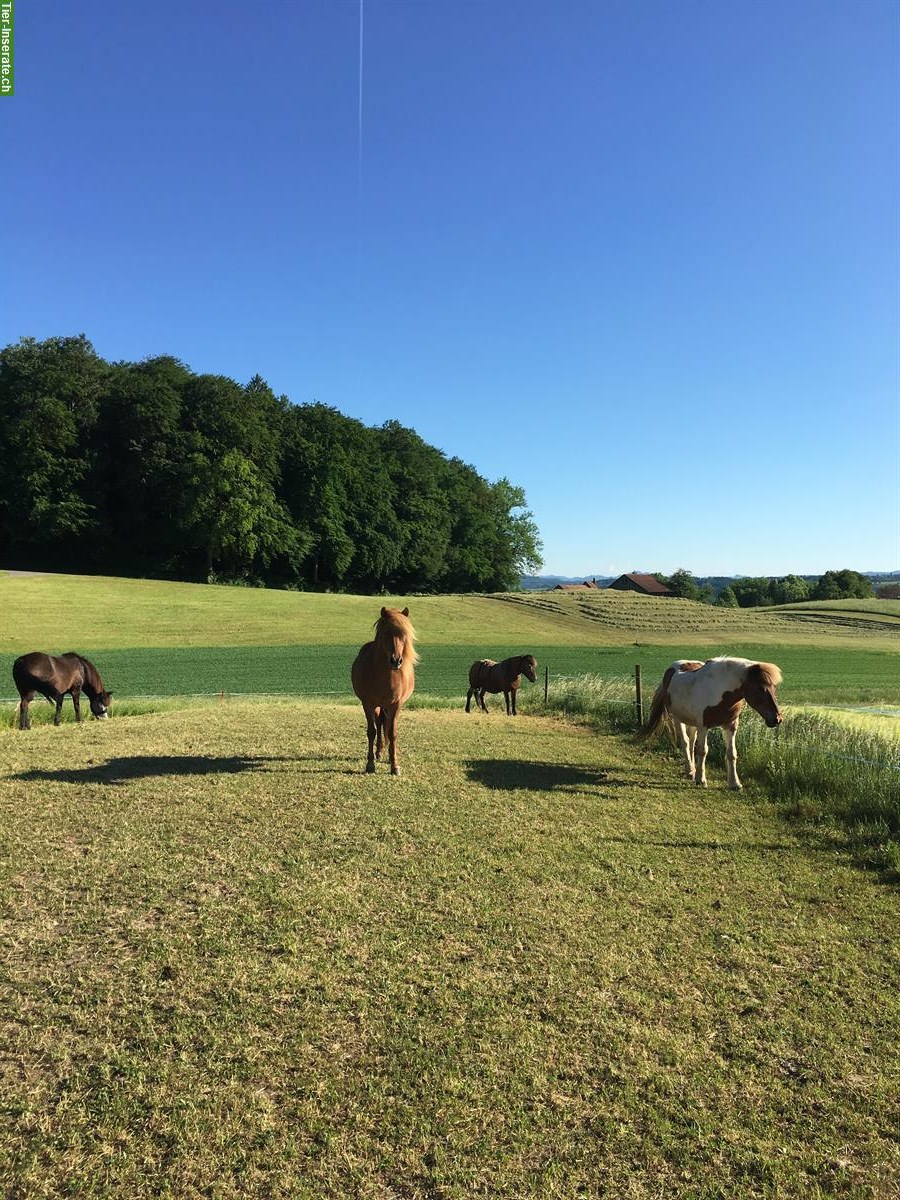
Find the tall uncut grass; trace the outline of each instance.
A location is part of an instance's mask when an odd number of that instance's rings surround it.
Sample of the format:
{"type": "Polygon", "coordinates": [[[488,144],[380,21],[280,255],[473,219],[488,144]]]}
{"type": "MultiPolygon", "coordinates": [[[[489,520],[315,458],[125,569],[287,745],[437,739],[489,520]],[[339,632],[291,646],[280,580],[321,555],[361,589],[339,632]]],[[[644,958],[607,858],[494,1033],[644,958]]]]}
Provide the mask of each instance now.
{"type": "MultiPolygon", "coordinates": [[[[851,727],[820,713],[788,711],[780,728],[772,732],[750,711],[741,722],[738,746],[741,779],[762,784],[773,799],[785,805],[790,814],[809,821],[837,824],[846,830],[855,846],[875,865],[900,874],[900,740],[889,732],[851,727]]],[[[552,679],[545,706],[542,689],[535,688],[520,707],[588,720],[602,731],[624,733],[636,730],[634,681],[628,677],[604,679],[597,675],[552,679]]],[[[719,730],[711,731],[709,761],[714,769],[724,770],[724,743],[719,730]]],[[[665,736],[655,744],[680,764],[681,754],[665,736]]]]}
{"type": "Polygon", "coordinates": [[[545,704],[543,685],[540,679],[533,689],[520,689],[518,704],[519,710],[557,714],[587,720],[608,732],[624,732],[634,729],[636,722],[635,687],[634,680],[627,676],[603,677],[599,674],[588,673],[575,676],[553,676],[550,680],[547,699],[545,704]]]}
{"type": "Polygon", "coordinates": [[[870,730],[845,725],[825,715],[805,711],[787,714],[783,725],[773,734],[759,722],[749,719],[742,722],[739,746],[742,768],[764,781],[773,797],[788,804],[797,816],[815,820],[832,820],[845,827],[859,847],[868,847],[873,862],[900,874],[900,743],[895,737],[870,730]]]}

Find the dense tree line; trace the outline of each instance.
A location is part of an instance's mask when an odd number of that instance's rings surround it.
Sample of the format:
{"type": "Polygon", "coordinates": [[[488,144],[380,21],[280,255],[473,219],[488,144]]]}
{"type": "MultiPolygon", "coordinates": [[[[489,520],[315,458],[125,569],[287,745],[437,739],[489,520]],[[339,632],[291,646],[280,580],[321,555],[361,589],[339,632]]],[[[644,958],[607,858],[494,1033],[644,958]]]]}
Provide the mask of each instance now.
{"type": "Polygon", "coordinates": [[[759,577],[741,577],[732,580],[717,593],[709,582],[697,581],[689,571],[680,568],[669,577],[658,573],[656,577],[680,597],[715,604],[724,607],[756,607],[787,604],[809,600],[826,600],[856,598],[870,598],[875,594],[872,582],[868,577],[849,569],[827,571],[815,581],[792,573],[781,578],[759,577]]]}
{"type": "Polygon", "coordinates": [[[323,404],[297,405],[275,395],[259,375],[243,386],[224,376],[195,374],[174,357],[156,357],[137,363],[103,361],[84,335],[38,341],[27,338],[0,351],[0,561],[4,566],[202,580],[211,579],[359,591],[494,591],[518,587],[521,573],[540,566],[541,542],[522,490],[505,478],[491,484],[458,458],[450,458],[395,421],[373,429],[323,404]]]}

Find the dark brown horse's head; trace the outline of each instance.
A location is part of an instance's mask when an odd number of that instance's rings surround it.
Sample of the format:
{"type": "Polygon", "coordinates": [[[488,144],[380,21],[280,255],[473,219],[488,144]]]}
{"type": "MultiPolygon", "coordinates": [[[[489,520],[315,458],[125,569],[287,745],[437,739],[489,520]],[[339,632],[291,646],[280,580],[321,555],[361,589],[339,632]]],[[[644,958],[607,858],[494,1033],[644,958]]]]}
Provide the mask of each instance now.
{"type": "Polygon", "coordinates": [[[782,721],[782,715],[777,700],[775,689],[782,680],[781,670],[775,665],[768,663],[754,663],[748,669],[743,689],[744,700],[762,717],[769,728],[776,728],[782,721]]]}
{"type": "Polygon", "coordinates": [[[418,656],[414,648],[415,631],[409,619],[409,609],[398,610],[382,607],[380,617],[375,625],[376,641],[386,653],[393,670],[399,670],[403,667],[404,659],[411,664],[418,662],[418,656]]]}
{"type": "Polygon", "coordinates": [[[103,720],[108,718],[108,711],[112,696],[112,693],[104,690],[96,693],[89,698],[90,709],[93,716],[97,719],[103,720]]]}
{"type": "Polygon", "coordinates": [[[522,655],[519,661],[520,670],[532,683],[536,682],[536,677],[537,659],[532,655],[522,655]]]}

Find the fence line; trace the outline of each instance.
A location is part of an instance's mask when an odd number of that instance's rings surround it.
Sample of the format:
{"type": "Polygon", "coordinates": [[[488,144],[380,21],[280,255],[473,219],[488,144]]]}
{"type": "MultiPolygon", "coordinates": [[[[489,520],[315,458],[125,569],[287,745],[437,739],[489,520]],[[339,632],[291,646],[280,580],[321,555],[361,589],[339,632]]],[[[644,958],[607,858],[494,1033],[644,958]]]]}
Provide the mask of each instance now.
{"type": "Polygon", "coordinates": [[[813,747],[806,747],[806,752],[821,757],[870,766],[882,770],[900,772],[900,764],[882,763],[876,761],[855,756],[843,755],[813,747]]]}

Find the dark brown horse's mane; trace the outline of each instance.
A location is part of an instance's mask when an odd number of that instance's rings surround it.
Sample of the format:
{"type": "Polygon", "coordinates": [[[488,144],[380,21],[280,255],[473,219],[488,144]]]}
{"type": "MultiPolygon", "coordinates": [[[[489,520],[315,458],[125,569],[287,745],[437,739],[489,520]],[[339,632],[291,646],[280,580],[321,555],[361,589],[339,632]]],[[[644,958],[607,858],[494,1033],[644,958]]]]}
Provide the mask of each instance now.
{"type": "Polygon", "coordinates": [[[84,677],[83,689],[89,697],[98,695],[104,690],[98,669],[88,659],[74,651],[66,652],[65,657],[74,657],[81,663],[84,677]]]}
{"type": "Polygon", "coordinates": [[[414,665],[419,662],[419,656],[415,648],[416,631],[408,617],[400,610],[384,609],[382,614],[376,621],[374,625],[376,641],[384,634],[397,633],[407,641],[409,661],[414,665]]]}

